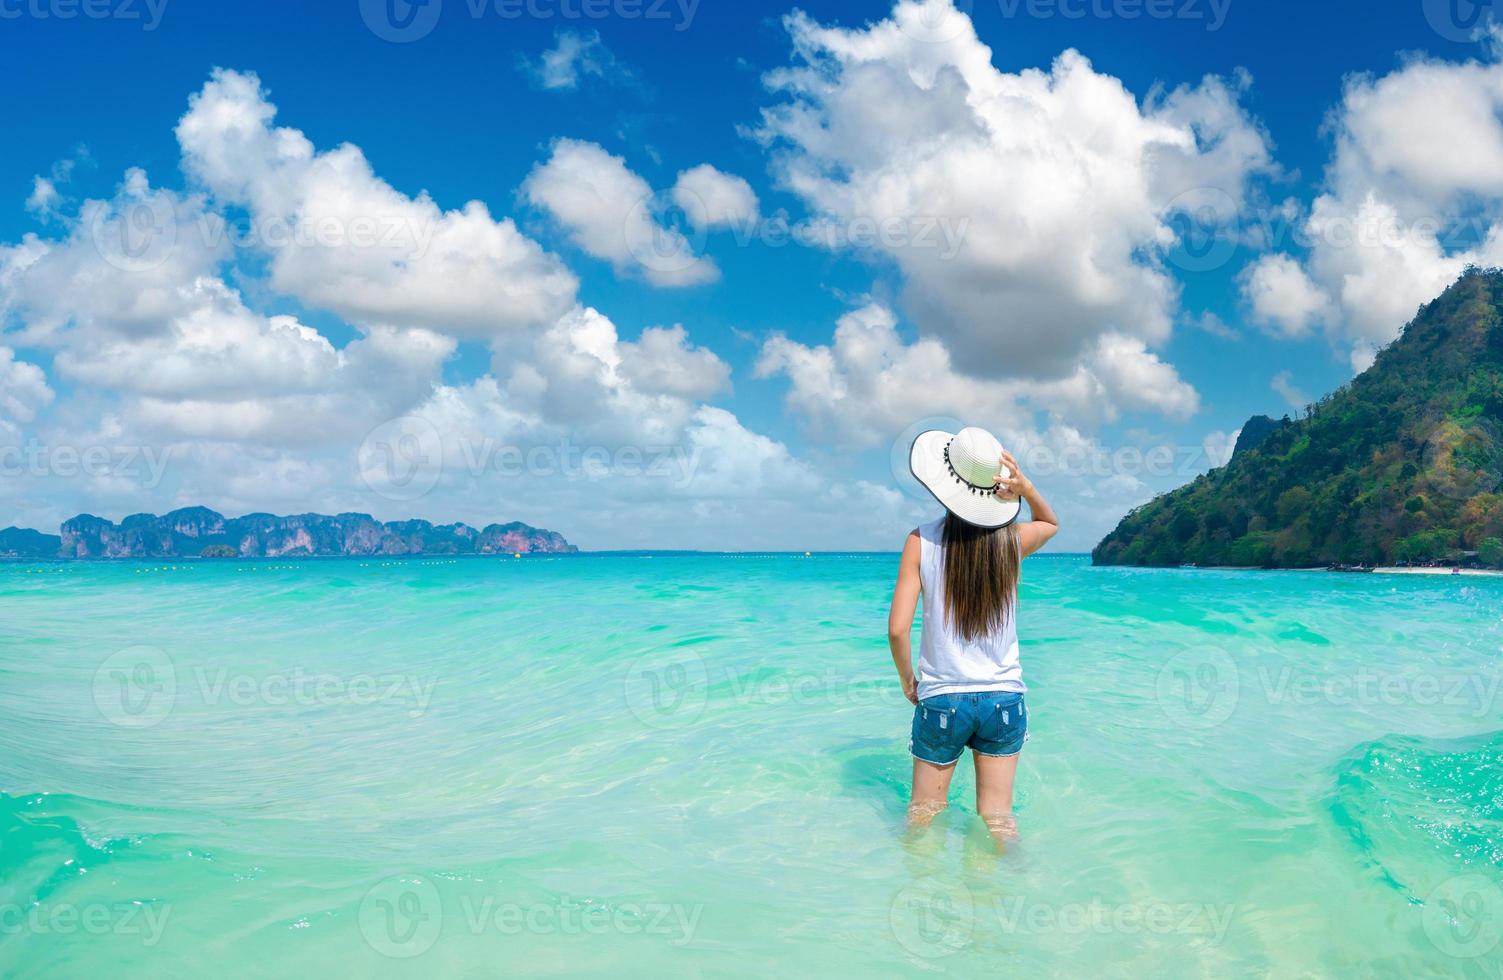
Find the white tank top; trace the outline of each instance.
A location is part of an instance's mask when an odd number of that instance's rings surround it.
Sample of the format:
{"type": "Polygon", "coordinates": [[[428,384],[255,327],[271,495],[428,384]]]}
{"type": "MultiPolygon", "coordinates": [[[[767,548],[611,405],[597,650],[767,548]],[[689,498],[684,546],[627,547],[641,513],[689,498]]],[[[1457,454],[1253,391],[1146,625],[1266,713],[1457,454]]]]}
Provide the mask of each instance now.
{"type": "Polygon", "coordinates": [[[943,518],[918,528],[921,539],[922,628],[918,673],[918,695],[921,699],[955,692],[1026,691],[1022,676],[1014,615],[1008,615],[998,630],[974,640],[965,640],[954,630],[945,613],[943,571],[944,567],[943,518]]]}

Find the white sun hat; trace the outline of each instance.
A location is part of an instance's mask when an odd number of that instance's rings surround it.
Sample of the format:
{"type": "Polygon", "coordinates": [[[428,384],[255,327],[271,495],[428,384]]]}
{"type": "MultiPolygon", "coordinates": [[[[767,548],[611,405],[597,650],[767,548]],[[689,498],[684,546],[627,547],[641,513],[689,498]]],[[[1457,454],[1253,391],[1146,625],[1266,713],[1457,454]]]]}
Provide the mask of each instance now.
{"type": "Polygon", "coordinates": [[[970,524],[986,528],[999,528],[1013,523],[1019,515],[1022,502],[1016,497],[999,496],[995,491],[995,479],[1000,474],[1010,475],[1000,461],[1002,445],[988,430],[968,426],[955,434],[939,430],[925,431],[916,437],[910,450],[910,469],[913,474],[949,512],[970,524]]]}

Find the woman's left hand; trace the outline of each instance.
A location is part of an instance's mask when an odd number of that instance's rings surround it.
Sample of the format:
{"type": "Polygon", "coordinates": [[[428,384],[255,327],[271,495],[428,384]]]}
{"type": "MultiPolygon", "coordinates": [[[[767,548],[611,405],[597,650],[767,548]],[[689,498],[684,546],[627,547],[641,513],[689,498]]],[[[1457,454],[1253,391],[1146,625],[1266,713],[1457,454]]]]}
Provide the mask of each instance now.
{"type": "Polygon", "coordinates": [[[904,695],[915,707],[918,703],[916,676],[910,675],[902,679],[902,684],[904,695]]]}
{"type": "Polygon", "coordinates": [[[995,480],[997,495],[1005,497],[1025,497],[1032,489],[1032,483],[1023,473],[1014,456],[1004,448],[1001,453],[1000,459],[1006,475],[999,474],[995,480]]]}

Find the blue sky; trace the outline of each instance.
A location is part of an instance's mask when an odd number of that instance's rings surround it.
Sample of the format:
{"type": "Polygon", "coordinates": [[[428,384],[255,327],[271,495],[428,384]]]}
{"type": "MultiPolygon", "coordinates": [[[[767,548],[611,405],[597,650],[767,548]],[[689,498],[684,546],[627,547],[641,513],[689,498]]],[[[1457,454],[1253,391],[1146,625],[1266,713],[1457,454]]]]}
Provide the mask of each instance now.
{"type": "Polygon", "coordinates": [[[0,487],[0,522],[45,527],[80,509],[112,516],[202,502],[228,510],[362,509],[382,517],[527,521],[557,528],[586,547],[887,547],[931,507],[894,471],[892,447],[925,418],[961,418],[1034,450],[1038,483],[1062,499],[1066,548],[1087,549],[1127,508],[1204,470],[1247,417],[1339,386],[1466,262],[1492,259],[1498,97],[1486,8],[1450,3],[975,0],[896,10],[885,4],[777,4],[430,0],[401,42],[405,0],[235,4],[123,3],[11,2],[0,6],[0,46],[14,79],[0,180],[0,446],[12,448],[0,487]],[[478,200],[489,232],[454,220],[441,260],[351,258],[336,248],[188,242],[124,273],[96,243],[145,201],[191,230],[207,215],[256,224],[412,214],[435,224],[478,200]],[[617,201],[647,188],[657,193],[616,216],[681,239],[683,268],[653,270],[585,195],[617,201]],[[535,465],[503,474],[476,460],[497,447],[557,446],[597,446],[609,460],[570,474],[535,465]],[[897,244],[835,247],[779,241],[767,229],[819,221],[847,235],[876,213],[896,223],[897,244]],[[275,126],[294,129],[325,164],[350,145],[363,165],[319,174],[266,148],[275,126]],[[421,445],[418,485],[385,486],[370,470],[372,447],[421,445]],[[622,446],[694,459],[680,475],[638,473],[622,446]],[[1369,227],[1376,207],[1401,231],[1396,242],[1340,233],[1369,227]],[[55,455],[91,449],[112,461],[82,474],[55,455]],[[248,150],[235,116],[274,106],[248,150]],[[1081,445],[1114,459],[1086,473],[1064,458],[1081,445]],[[953,250],[920,241],[933,220],[952,222],[953,250]],[[1142,466],[1120,450],[1175,452],[1175,466],[1142,466]],[[695,220],[683,202],[712,198],[727,214],[695,220]],[[485,274],[463,279],[467,247],[488,254],[485,274]],[[158,474],[125,465],[130,454],[165,460],[158,474]],[[184,136],[193,95],[206,107],[184,136]],[[844,349],[834,331],[852,317],[844,349]]]}

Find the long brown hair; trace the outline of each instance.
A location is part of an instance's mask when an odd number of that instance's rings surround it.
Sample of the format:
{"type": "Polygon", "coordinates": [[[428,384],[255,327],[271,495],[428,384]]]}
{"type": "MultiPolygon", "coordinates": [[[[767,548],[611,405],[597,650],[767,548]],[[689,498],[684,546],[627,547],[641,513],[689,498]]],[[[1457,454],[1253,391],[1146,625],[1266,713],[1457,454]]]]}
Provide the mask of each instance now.
{"type": "Polygon", "coordinates": [[[1018,532],[1015,525],[998,528],[978,528],[947,512],[943,529],[945,613],[950,624],[964,640],[973,641],[999,629],[1015,609],[1021,557],[1018,532]]]}

